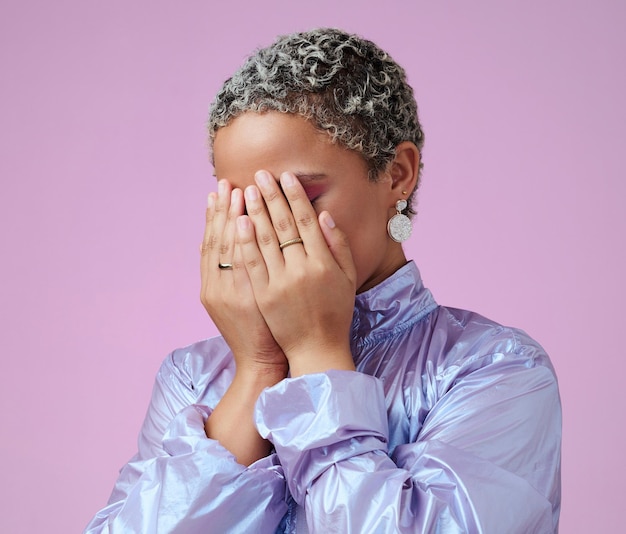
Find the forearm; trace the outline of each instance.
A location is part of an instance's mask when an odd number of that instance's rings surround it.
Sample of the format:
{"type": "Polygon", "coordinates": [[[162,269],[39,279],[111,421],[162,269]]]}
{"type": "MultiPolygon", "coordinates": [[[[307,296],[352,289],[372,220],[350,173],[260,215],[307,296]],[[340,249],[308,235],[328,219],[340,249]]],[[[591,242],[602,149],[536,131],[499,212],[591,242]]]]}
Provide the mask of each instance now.
{"type": "Polygon", "coordinates": [[[234,455],[238,463],[247,466],[269,454],[271,449],[271,443],[260,436],[256,428],[253,415],[255,404],[260,394],[265,388],[275,385],[287,376],[287,366],[275,366],[271,368],[238,369],[231,385],[206,422],[205,429],[207,437],[217,440],[224,447],[234,455]]]}
{"type": "Polygon", "coordinates": [[[85,530],[85,534],[109,534],[197,532],[208,530],[218,532],[274,532],[286,509],[284,498],[284,480],[281,467],[273,454],[264,458],[249,468],[239,465],[218,442],[206,438],[204,427],[209,410],[205,407],[191,405],[179,412],[168,427],[162,440],[163,454],[153,458],[141,459],[137,457],[123,468],[107,507],[97,514],[85,530]]]}

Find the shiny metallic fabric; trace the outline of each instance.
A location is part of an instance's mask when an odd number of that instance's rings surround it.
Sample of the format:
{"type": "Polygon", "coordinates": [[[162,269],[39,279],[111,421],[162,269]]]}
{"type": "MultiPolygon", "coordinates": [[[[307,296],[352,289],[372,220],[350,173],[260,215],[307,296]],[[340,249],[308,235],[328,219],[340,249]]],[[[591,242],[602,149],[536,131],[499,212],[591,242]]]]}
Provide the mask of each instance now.
{"type": "Polygon", "coordinates": [[[204,434],[204,422],[229,386],[235,370],[229,348],[220,337],[174,351],[161,366],[140,437],[138,453],[121,471],[107,507],[94,516],[85,533],[393,533],[549,533],[557,531],[560,506],[560,462],[561,412],[556,376],[544,350],[523,332],[497,324],[474,313],[438,306],[423,286],[416,266],[411,262],[375,288],[357,296],[351,335],[352,349],[358,372],[334,371],[285,380],[261,393],[255,415],[258,431],[273,442],[276,452],[246,468],[236,463],[230,452],[204,434]]]}

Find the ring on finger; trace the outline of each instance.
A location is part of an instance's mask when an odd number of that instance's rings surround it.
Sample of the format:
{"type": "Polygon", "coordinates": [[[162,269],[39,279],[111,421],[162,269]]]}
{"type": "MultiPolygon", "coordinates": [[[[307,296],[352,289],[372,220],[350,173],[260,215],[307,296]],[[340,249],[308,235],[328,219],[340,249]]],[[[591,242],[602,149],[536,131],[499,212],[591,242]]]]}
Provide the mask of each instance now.
{"type": "Polygon", "coordinates": [[[218,264],[218,268],[221,270],[232,270],[233,268],[233,264],[231,263],[223,263],[219,262],[218,264]]]}
{"type": "Polygon", "coordinates": [[[301,237],[298,237],[291,239],[281,243],[279,245],[280,250],[282,250],[287,247],[292,245],[297,244],[303,243],[303,239],[301,237]]]}

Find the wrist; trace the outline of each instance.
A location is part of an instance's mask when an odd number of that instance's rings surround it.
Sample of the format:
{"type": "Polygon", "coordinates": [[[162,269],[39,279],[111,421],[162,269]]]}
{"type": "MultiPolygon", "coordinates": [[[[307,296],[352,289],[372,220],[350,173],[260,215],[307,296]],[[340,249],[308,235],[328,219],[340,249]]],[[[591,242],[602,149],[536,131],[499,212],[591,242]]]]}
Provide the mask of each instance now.
{"type": "Polygon", "coordinates": [[[290,372],[292,377],[302,376],[300,375],[325,372],[329,370],[343,370],[354,371],[356,370],[351,352],[349,346],[327,348],[318,346],[314,349],[295,351],[288,356],[290,372]]]}
{"type": "Polygon", "coordinates": [[[289,372],[289,366],[285,360],[285,363],[275,364],[261,364],[254,362],[243,364],[238,362],[233,383],[237,383],[238,386],[260,392],[264,388],[273,386],[285,378],[286,378],[289,372]]]}

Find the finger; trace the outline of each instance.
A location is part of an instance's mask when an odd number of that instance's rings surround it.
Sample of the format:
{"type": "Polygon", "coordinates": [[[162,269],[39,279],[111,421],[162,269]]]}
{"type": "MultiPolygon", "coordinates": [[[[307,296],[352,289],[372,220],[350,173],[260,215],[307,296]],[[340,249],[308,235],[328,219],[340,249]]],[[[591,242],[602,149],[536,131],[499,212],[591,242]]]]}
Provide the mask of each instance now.
{"type": "Polygon", "coordinates": [[[207,198],[206,218],[204,235],[202,243],[200,245],[200,253],[201,261],[200,265],[201,275],[201,294],[203,297],[208,281],[208,273],[209,255],[213,240],[211,239],[214,218],[215,214],[215,205],[217,195],[212,191],[207,198]]]}
{"type": "Polygon", "coordinates": [[[230,202],[225,225],[220,241],[219,250],[220,255],[219,259],[219,263],[232,264],[234,252],[236,229],[236,218],[244,213],[244,207],[243,192],[237,188],[231,190],[230,202]]]}
{"type": "Polygon", "coordinates": [[[356,269],[347,237],[342,231],[337,228],[329,212],[323,211],[319,216],[320,228],[328,248],[336,262],[349,280],[356,285],[356,269]]]}
{"type": "Polygon", "coordinates": [[[257,238],[255,234],[255,228],[249,216],[244,215],[237,218],[237,246],[240,250],[242,259],[255,296],[261,293],[267,287],[269,279],[267,266],[257,243],[257,238]]]}
{"type": "Polygon", "coordinates": [[[276,273],[281,272],[284,267],[284,258],[279,247],[279,239],[274,228],[270,215],[259,190],[256,186],[252,185],[247,187],[245,191],[245,198],[247,213],[251,222],[254,227],[254,233],[256,241],[267,267],[271,273],[276,273]]]}
{"type": "Polygon", "coordinates": [[[230,205],[230,195],[231,185],[225,180],[218,181],[218,190],[217,194],[211,193],[208,198],[208,204],[206,214],[206,221],[205,230],[202,247],[201,262],[201,287],[202,295],[205,294],[209,280],[216,271],[217,265],[219,262],[219,248],[227,217],[228,210],[230,205]]]}
{"type": "MultiPolygon", "coordinates": [[[[291,208],[279,186],[278,182],[266,171],[261,170],[255,174],[255,180],[260,190],[266,205],[274,231],[277,237],[278,243],[282,243],[299,237],[298,229],[292,213],[291,208]]],[[[304,248],[300,246],[291,248],[294,249],[289,251],[298,250],[302,253],[304,248]]],[[[256,227],[256,219],[254,222],[256,227]]]]}
{"type": "Polygon", "coordinates": [[[323,235],[320,230],[317,214],[310,201],[302,185],[293,173],[289,172],[284,172],[280,178],[281,186],[289,205],[292,216],[295,222],[298,234],[303,240],[307,254],[315,253],[322,254],[327,253],[327,246],[323,235]]]}
{"type": "Polygon", "coordinates": [[[206,216],[205,223],[205,227],[203,236],[203,240],[201,244],[200,251],[203,256],[207,255],[210,247],[208,246],[214,218],[215,214],[215,205],[217,196],[215,192],[208,193],[207,201],[206,216]]]}
{"type": "Polygon", "coordinates": [[[242,249],[239,243],[237,232],[237,223],[235,219],[235,241],[232,261],[233,267],[232,275],[233,281],[233,285],[239,298],[240,298],[244,295],[249,295],[252,290],[250,279],[248,275],[242,253],[242,249]]]}
{"type": "Polygon", "coordinates": [[[209,207],[207,210],[207,218],[203,243],[204,256],[207,256],[205,261],[215,264],[219,261],[219,246],[226,222],[230,203],[231,185],[225,180],[218,181],[218,193],[209,195],[209,207]]]}

